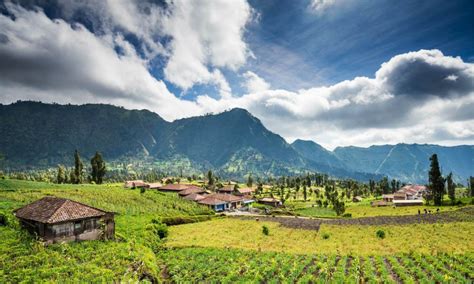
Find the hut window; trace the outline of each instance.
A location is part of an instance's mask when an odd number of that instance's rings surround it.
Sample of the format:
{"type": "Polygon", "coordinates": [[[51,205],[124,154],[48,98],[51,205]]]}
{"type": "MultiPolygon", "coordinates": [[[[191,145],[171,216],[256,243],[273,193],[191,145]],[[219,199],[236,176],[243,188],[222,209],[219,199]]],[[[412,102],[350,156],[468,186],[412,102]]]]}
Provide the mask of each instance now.
{"type": "Polygon", "coordinates": [[[64,223],[66,224],[61,224],[55,225],[54,224],[53,229],[55,236],[65,236],[70,234],[71,230],[70,223],[64,223]]]}
{"type": "Polygon", "coordinates": [[[76,230],[81,229],[81,225],[82,225],[80,221],[79,222],[75,222],[74,225],[74,229],[76,230]]]}

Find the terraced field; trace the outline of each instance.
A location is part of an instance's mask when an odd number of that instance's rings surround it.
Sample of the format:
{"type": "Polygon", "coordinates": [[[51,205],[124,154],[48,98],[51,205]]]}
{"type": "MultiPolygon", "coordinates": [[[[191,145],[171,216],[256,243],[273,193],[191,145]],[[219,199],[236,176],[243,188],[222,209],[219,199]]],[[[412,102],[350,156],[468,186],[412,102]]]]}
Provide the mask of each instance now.
{"type": "Polygon", "coordinates": [[[280,253],[269,253],[231,249],[195,248],[186,248],[182,249],[170,249],[161,255],[166,264],[163,275],[168,281],[177,282],[215,282],[230,283],[234,282],[287,283],[428,283],[472,283],[474,279],[474,258],[473,254],[457,255],[440,254],[435,256],[419,254],[403,254],[391,256],[316,255],[296,255],[280,253]]]}

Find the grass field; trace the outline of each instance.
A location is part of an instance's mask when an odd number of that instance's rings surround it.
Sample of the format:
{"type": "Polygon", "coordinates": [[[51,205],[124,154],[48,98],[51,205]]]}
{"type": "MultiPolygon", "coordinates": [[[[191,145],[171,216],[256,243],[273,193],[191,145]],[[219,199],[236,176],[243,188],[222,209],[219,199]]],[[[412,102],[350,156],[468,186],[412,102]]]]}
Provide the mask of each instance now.
{"type": "Polygon", "coordinates": [[[269,251],[304,254],[309,253],[338,254],[347,255],[351,254],[362,255],[385,255],[411,252],[429,254],[445,252],[456,253],[462,253],[473,250],[474,242],[474,223],[470,222],[435,224],[416,224],[400,226],[396,225],[376,226],[354,226],[350,225],[344,226],[323,224],[319,231],[286,228],[275,222],[265,222],[227,218],[198,223],[170,227],[170,234],[166,247],[188,247],[193,246],[223,248],[237,248],[260,251],[269,251]],[[383,230],[386,234],[385,239],[377,239],[376,230],[383,230]],[[264,224],[270,229],[270,233],[267,237],[261,232],[264,224]],[[328,240],[323,238],[323,234],[329,234],[328,240]]]}
{"type": "Polygon", "coordinates": [[[0,212],[4,212],[9,218],[11,225],[0,227],[0,283],[34,282],[53,281],[62,282],[66,280],[73,282],[112,282],[112,280],[133,281],[146,277],[159,279],[160,275],[159,259],[155,255],[156,248],[154,236],[150,236],[146,228],[153,218],[168,216],[182,216],[212,214],[208,209],[191,202],[180,199],[176,194],[147,191],[141,195],[140,190],[123,189],[122,185],[61,185],[35,182],[11,180],[0,180],[0,212]],[[92,241],[79,243],[57,244],[45,247],[20,228],[11,213],[12,210],[47,195],[51,195],[68,198],[110,211],[116,212],[116,233],[117,241],[92,241]]]}
{"type": "MultiPolygon", "coordinates": [[[[165,242],[160,242],[148,229],[152,219],[169,216],[190,216],[212,214],[208,209],[181,199],[175,194],[125,189],[120,184],[104,185],[64,185],[12,180],[0,180],[0,211],[8,216],[9,226],[0,226],[0,283],[71,282],[126,282],[149,281],[194,282],[257,282],[276,283],[280,282],[321,283],[336,282],[397,283],[473,283],[474,222],[460,222],[424,224],[369,226],[322,224],[319,231],[287,228],[278,223],[228,218],[215,218],[210,221],[169,227],[170,234],[165,242]],[[116,241],[94,241],[44,246],[19,227],[11,211],[46,195],[52,195],[68,198],[107,210],[116,212],[116,241]],[[381,239],[376,236],[377,229],[385,231],[385,238],[381,239]],[[263,224],[269,227],[268,237],[262,233],[263,224]]],[[[396,214],[412,214],[413,208],[371,208],[361,205],[348,206],[348,211],[359,206],[360,212],[355,214],[387,215],[390,210],[399,210],[396,214]]],[[[296,210],[315,210],[301,206],[296,210]]],[[[330,215],[329,211],[317,213],[330,215]]]]}

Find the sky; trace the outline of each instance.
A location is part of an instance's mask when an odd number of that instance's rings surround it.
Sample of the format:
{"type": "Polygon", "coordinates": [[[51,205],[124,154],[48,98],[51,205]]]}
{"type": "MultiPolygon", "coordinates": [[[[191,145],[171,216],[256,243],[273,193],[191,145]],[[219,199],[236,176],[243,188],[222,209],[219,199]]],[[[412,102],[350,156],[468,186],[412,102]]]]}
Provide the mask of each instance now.
{"type": "Polygon", "coordinates": [[[91,103],[107,103],[133,109],[150,109],[169,121],[181,118],[221,112],[236,107],[244,108],[260,119],[267,128],[291,142],[297,139],[312,140],[331,150],[338,146],[368,146],[376,144],[423,143],[447,145],[474,144],[474,0],[414,0],[297,0],[181,0],[141,0],[76,0],[26,1],[0,1],[0,103],[7,104],[20,100],[78,104],[91,103]]]}

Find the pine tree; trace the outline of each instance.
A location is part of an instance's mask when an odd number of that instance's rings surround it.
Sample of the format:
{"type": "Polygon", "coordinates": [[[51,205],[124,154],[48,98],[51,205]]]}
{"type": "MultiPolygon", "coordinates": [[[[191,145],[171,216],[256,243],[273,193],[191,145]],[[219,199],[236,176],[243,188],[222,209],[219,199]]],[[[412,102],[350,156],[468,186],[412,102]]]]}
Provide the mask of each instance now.
{"type": "Polygon", "coordinates": [[[75,167],[74,172],[75,180],[72,181],[72,183],[78,184],[82,183],[83,179],[83,164],[80,158],[79,152],[76,149],[75,152],[74,156],[75,162],[75,167]]]}
{"type": "Polygon", "coordinates": [[[303,185],[303,192],[304,200],[306,203],[307,199],[307,190],[306,185],[303,185]]]}
{"type": "Polygon", "coordinates": [[[442,205],[442,201],[445,189],[444,188],[444,180],[441,173],[438,161],[437,155],[433,154],[430,158],[431,163],[430,167],[429,176],[429,189],[431,190],[434,202],[435,205],[438,206],[442,205]]]}
{"type": "Polygon", "coordinates": [[[455,203],[455,184],[453,181],[452,177],[452,173],[450,173],[446,178],[447,188],[449,199],[450,199],[452,204],[454,205],[455,203]]]}
{"type": "Polygon", "coordinates": [[[213,174],[211,170],[209,170],[207,174],[208,178],[208,185],[210,186],[214,185],[214,179],[213,174]]]}
{"type": "Polygon", "coordinates": [[[250,187],[252,187],[253,183],[253,181],[252,174],[249,174],[247,182],[247,186],[250,187]]]}
{"type": "Polygon", "coordinates": [[[470,193],[471,197],[474,197],[474,177],[472,176],[470,176],[469,181],[470,193]]]}
{"type": "Polygon", "coordinates": [[[92,167],[91,175],[91,179],[97,184],[102,184],[104,175],[105,175],[106,171],[106,167],[105,162],[99,152],[97,152],[91,160],[91,169],[92,167]]]}
{"type": "Polygon", "coordinates": [[[65,183],[66,181],[66,176],[64,167],[62,165],[58,165],[57,178],[57,183],[60,184],[65,183]]]}

